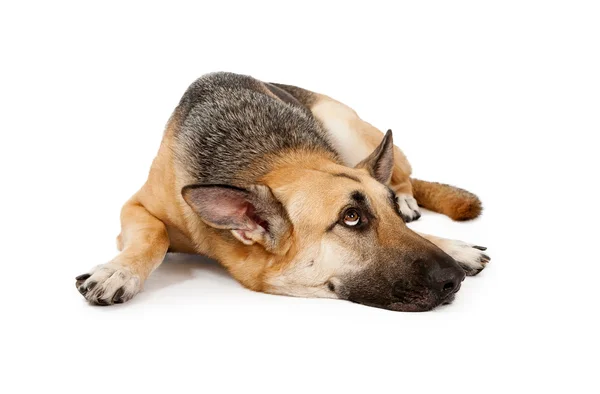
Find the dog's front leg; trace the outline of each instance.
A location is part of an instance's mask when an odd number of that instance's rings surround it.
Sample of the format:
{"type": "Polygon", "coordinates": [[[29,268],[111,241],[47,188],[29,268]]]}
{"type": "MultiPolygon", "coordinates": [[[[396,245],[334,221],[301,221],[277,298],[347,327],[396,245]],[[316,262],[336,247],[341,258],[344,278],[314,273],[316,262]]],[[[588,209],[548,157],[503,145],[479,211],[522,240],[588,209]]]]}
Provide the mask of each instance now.
{"type": "Polygon", "coordinates": [[[448,239],[443,238],[421,233],[419,235],[430,241],[456,260],[459,265],[464,269],[467,275],[472,276],[476,275],[483,270],[491,259],[488,255],[484,253],[487,248],[480,246],[469,244],[461,241],[448,239]]]}
{"type": "Polygon", "coordinates": [[[125,302],[130,299],[141,290],[144,282],[149,275],[163,260],[169,246],[169,238],[165,225],[158,219],[149,213],[134,197],[124,205],[121,214],[121,233],[117,239],[118,247],[121,253],[108,263],[95,267],[91,271],[76,278],[76,285],[79,291],[90,303],[100,305],[108,305],[125,302]]]}

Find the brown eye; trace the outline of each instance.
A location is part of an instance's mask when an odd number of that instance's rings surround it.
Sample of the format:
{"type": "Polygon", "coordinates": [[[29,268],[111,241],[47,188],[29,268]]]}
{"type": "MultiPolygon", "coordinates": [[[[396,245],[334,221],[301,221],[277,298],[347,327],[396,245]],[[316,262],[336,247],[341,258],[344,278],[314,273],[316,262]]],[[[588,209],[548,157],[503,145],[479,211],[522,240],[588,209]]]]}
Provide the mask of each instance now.
{"type": "Polygon", "coordinates": [[[344,224],[351,227],[359,224],[361,219],[360,216],[359,212],[355,209],[349,209],[345,211],[343,220],[344,224]]]}

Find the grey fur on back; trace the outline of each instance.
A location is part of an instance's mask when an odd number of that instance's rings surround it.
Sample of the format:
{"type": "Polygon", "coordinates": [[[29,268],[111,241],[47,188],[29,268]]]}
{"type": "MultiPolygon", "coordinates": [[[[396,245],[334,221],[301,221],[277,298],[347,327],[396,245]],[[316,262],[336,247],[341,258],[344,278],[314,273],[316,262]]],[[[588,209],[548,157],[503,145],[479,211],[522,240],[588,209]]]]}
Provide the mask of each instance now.
{"type": "Polygon", "coordinates": [[[334,157],[338,157],[327,138],[324,129],[307,108],[294,99],[282,101],[267,94],[267,88],[281,98],[282,91],[275,92],[272,85],[265,84],[251,77],[229,73],[212,73],[204,76],[195,81],[184,94],[175,113],[179,123],[175,136],[174,153],[179,166],[199,183],[206,184],[226,184],[242,186],[252,183],[270,170],[268,163],[260,160],[266,155],[282,153],[290,149],[300,149],[318,152],[326,152],[334,157]],[[251,175],[245,179],[241,179],[240,173],[249,171],[251,175]]]}

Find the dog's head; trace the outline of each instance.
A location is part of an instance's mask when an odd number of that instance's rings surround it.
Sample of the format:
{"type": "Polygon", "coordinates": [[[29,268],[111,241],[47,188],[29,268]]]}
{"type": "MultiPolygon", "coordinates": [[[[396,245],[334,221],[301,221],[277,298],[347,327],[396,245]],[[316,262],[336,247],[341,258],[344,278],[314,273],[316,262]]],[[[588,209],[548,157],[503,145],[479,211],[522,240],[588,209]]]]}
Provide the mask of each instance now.
{"type": "MultiPolygon", "coordinates": [[[[373,306],[402,311],[422,311],[431,309],[442,303],[450,302],[465,276],[464,272],[453,259],[437,247],[408,228],[399,214],[395,194],[387,185],[390,181],[393,164],[393,145],[389,131],[379,147],[367,158],[352,169],[326,161],[316,164],[311,168],[281,165],[263,179],[263,184],[241,188],[222,185],[193,185],[183,189],[184,199],[199,215],[204,222],[213,227],[230,231],[239,243],[240,248],[248,247],[248,255],[257,250],[262,259],[267,259],[261,277],[263,290],[271,293],[301,296],[339,298],[373,306]]],[[[250,264],[251,257],[243,264],[250,264]]]]}

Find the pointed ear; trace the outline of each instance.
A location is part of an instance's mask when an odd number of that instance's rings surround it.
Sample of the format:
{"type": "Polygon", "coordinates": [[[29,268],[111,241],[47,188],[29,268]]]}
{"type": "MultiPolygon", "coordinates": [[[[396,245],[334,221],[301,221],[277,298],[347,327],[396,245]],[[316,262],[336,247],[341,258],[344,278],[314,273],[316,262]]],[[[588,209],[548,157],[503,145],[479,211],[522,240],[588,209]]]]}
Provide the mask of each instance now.
{"type": "Polygon", "coordinates": [[[391,178],[394,161],[394,157],[393,153],[394,149],[392,131],[388,130],[379,146],[374,151],[374,152],[365,159],[356,165],[355,168],[362,168],[367,169],[372,177],[384,184],[388,184],[391,178]]]}
{"type": "Polygon", "coordinates": [[[292,225],[283,206],[275,197],[269,188],[263,185],[253,185],[245,189],[227,185],[188,185],[182,189],[182,197],[207,225],[217,228],[229,230],[238,240],[247,245],[259,243],[269,252],[277,254],[285,253],[289,247],[292,225]]]}

